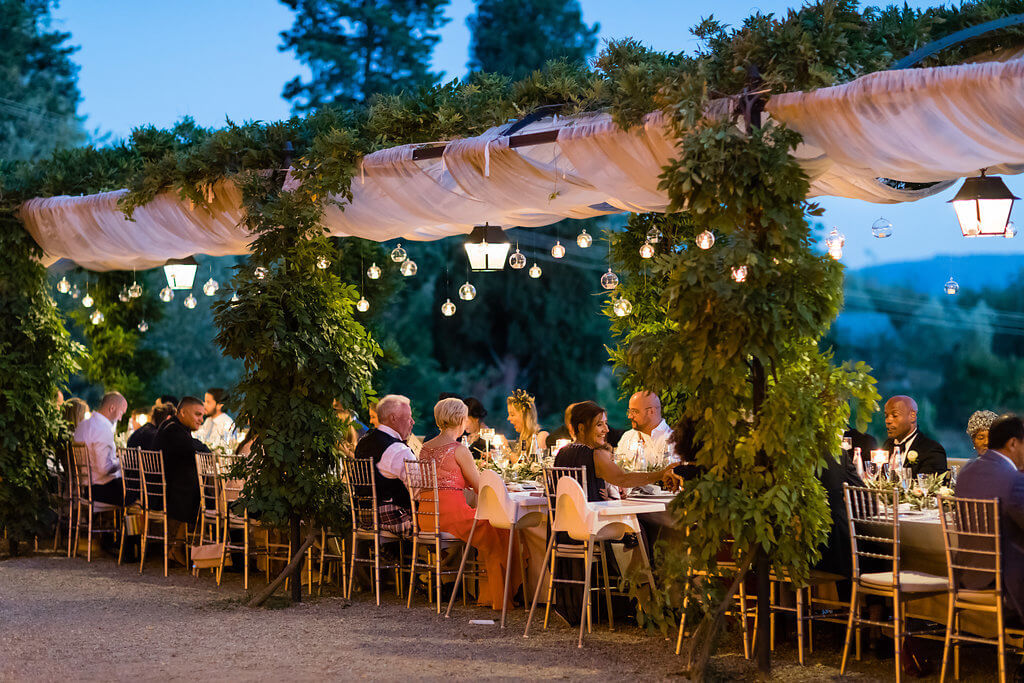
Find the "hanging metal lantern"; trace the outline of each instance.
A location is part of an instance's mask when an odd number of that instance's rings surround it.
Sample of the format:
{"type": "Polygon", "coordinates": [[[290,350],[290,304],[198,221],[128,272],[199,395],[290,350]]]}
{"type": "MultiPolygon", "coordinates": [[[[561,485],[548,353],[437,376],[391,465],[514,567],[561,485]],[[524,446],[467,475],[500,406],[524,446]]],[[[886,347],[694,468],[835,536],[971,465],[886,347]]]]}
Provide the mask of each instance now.
{"type": "Polygon", "coordinates": [[[588,248],[593,244],[593,239],[591,235],[590,235],[584,228],[576,238],[577,245],[581,248],[588,248]]]}
{"type": "Polygon", "coordinates": [[[190,256],[183,259],[170,259],[163,267],[168,286],[172,289],[179,290],[191,289],[193,285],[198,265],[194,257],[190,256]]]}
{"type": "Polygon", "coordinates": [[[600,279],[600,283],[603,288],[607,290],[614,290],[619,284],[619,277],[609,268],[607,272],[603,274],[600,279]]]}
{"type": "Polygon", "coordinates": [[[705,250],[709,249],[715,244],[715,236],[710,230],[705,230],[696,236],[696,244],[700,249],[705,250]]]}
{"type": "Polygon", "coordinates": [[[479,272],[502,270],[511,244],[504,230],[499,226],[491,226],[487,223],[475,226],[464,244],[471,270],[479,272]]]}
{"type": "Polygon", "coordinates": [[[400,263],[406,260],[407,256],[408,255],[399,242],[399,244],[391,251],[390,256],[393,262],[400,263]]]}
{"type": "Polygon", "coordinates": [[[469,301],[475,299],[477,293],[475,287],[467,281],[458,289],[458,294],[461,300],[469,301]]]}
{"type": "Polygon", "coordinates": [[[376,280],[380,278],[382,273],[381,269],[374,263],[367,269],[367,276],[372,280],[376,280]]]}
{"type": "Polygon", "coordinates": [[[1001,236],[1005,234],[1014,202],[1017,198],[1007,187],[1001,178],[993,176],[986,176],[983,169],[979,177],[966,178],[956,196],[947,203],[952,203],[964,237],[991,236],[1001,236]]]}

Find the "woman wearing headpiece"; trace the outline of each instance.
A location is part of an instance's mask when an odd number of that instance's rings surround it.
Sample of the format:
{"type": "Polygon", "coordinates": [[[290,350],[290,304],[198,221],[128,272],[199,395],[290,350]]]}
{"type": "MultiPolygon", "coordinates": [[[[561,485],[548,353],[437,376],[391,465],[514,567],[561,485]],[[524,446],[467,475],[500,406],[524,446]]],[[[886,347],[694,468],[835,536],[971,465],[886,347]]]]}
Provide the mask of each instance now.
{"type": "Polygon", "coordinates": [[[513,426],[517,433],[517,440],[510,445],[512,453],[512,461],[517,462],[522,455],[529,455],[534,445],[541,449],[545,448],[548,432],[540,428],[534,397],[521,389],[515,389],[513,393],[507,400],[508,420],[513,426]]]}
{"type": "Polygon", "coordinates": [[[988,449],[988,431],[993,422],[999,417],[995,412],[984,410],[980,410],[974,412],[969,419],[966,431],[968,435],[971,439],[977,455],[983,455],[988,449]]]}

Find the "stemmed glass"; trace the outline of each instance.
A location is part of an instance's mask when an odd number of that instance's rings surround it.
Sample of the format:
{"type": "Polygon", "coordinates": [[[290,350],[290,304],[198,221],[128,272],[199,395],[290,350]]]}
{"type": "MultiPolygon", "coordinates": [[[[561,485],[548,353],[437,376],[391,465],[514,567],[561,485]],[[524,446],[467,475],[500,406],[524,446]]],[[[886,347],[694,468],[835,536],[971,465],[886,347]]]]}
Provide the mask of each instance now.
{"type": "Polygon", "coordinates": [[[480,430],[480,437],[485,441],[487,448],[487,453],[490,453],[491,443],[494,438],[495,434],[495,429],[487,427],[480,430]]]}

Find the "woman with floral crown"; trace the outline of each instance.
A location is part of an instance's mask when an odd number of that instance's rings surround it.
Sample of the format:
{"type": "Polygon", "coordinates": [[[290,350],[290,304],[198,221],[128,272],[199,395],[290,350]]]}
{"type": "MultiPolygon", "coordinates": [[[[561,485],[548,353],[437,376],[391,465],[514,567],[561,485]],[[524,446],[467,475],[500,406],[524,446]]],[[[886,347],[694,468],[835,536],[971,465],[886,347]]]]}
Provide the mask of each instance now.
{"type": "Polygon", "coordinates": [[[507,398],[508,420],[517,431],[517,438],[515,442],[510,444],[512,462],[517,462],[522,455],[529,455],[535,442],[538,448],[544,448],[549,433],[542,429],[538,423],[538,418],[534,397],[521,389],[515,389],[512,395],[507,398]]]}

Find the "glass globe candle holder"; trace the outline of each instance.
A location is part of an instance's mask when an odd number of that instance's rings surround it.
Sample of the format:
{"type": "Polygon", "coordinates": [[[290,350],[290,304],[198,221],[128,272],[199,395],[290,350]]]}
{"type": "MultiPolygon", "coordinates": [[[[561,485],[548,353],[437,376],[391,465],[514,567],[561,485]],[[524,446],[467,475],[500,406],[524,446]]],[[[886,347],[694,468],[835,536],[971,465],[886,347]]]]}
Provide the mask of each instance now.
{"type": "Polygon", "coordinates": [[[590,235],[584,228],[576,238],[577,245],[581,248],[588,248],[593,244],[593,239],[591,235],[590,235]]]}
{"type": "Polygon", "coordinates": [[[381,269],[374,263],[367,269],[367,277],[372,280],[376,280],[380,278],[382,273],[381,269]]]}
{"type": "Polygon", "coordinates": [[[880,239],[889,238],[893,233],[893,224],[888,220],[883,217],[881,217],[872,224],[871,229],[873,236],[880,239]]]}
{"type": "Polygon", "coordinates": [[[193,294],[189,293],[189,295],[184,299],[183,304],[186,308],[190,309],[194,309],[197,304],[197,300],[193,294]]]}
{"type": "Polygon", "coordinates": [[[456,311],[456,307],[454,303],[451,302],[450,297],[442,304],[441,309],[442,314],[447,317],[450,317],[454,315],[456,311]]]}
{"type": "Polygon", "coordinates": [[[542,269],[535,263],[529,270],[529,276],[535,279],[540,278],[542,274],[542,269]]]}
{"type": "Polygon", "coordinates": [[[264,280],[269,274],[267,267],[259,266],[254,269],[254,277],[258,280],[264,280]]]}
{"type": "Polygon", "coordinates": [[[406,260],[407,256],[406,252],[399,243],[390,253],[390,257],[393,262],[400,263],[406,260]]]}
{"type": "Polygon", "coordinates": [[[82,304],[85,308],[89,308],[93,306],[94,300],[92,296],[87,292],[82,299],[82,304]]]}
{"type": "Polygon", "coordinates": [[[206,296],[212,296],[216,294],[219,289],[219,283],[211,277],[203,286],[202,290],[206,296]]]}
{"type": "Polygon", "coordinates": [[[646,237],[647,241],[653,244],[659,243],[663,236],[661,231],[658,228],[654,227],[647,232],[646,237]]]}
{"type": "Polygon", "coordinates": [[[731,270],[731,276],[734,281],[738,283],[743,283],[746,281],[748,274],[748,269],[746,265],[742,265],[737,267],[733,267],[731,270]]]}
{"type": "Polygon", "coordinates": [[[142,320],[138,323],[137,328],[140,333],[144,333],[148,331],[150,325],[144,320],[142,320]]]}
{"type": "Polygon", "coordinates": [[[70,281],[65,277],[67,276],[63,276],[58,282],[56,286],[57,291],[63,294],[67,294],[71,291],[71,286],[70,281]]]}
{"type": "Polygon", "coordinates": [[[410,277],[415,275],[418,270],[418,266],[414,261],[410,259],[406,259],[402,264],[400,268],[401,274],[406,277],[410,277]]]}
{"type": "Polygon", "coordinates": [[[551,254],[553,258],[560,259],[564,257],[565,253],[565,248],[560,242],[556,240],[556,244],[551,248],[551,254]]]}
{"type": "Polygon", "coordinates": [[[132,298],[138,298],[142,296],[143,290],[142,286],[138,282],[133,281],[133,283],[128,289],[129,296],[132,298]]]}
{"type": "Polygon", "coordinates": [[[70,296],[74,299],[78,299],[80,295],[80,290],[77,285],[73,285],[70,291],[70,296]]]}
{"type": "Polygon", "coordinates": [[[696,245],[703,250],[709,250],[715,243],[715,236],[710,230],[705,230],[696,236],[696,245]]]}
{"type": "Polygon", "coordinates": [[[518,248],[509,257],[509,263],[512,268],[517,270],[522,269],[526,266],[527,261],[525,257],[518,248]]]}
{"type": "Polygon", "coordinates": [[[1004,234],[1004,238],[1010,239],[1014,238],[1017,234],[1017,230],[1013,221],[1008,221],[1004,234]]]}
{"type": "Polygon", "coordinates": [[[126,287],[123,287],[121,291],[119,292],[118,297],[119,301],[123,303],[127,303],[131,298],[126,287]]]}
{"type": "Polygon", "coordinates": [[[470,301],[475,299],[477,293],[475,287],[471,283],[467,282],[460,287],[458,292],[459,298],[465,301],[470,301]]]}
{"type": "Polygon", "coordinates": [[[607,272],[603,274],[600,280],[601,287],[607,290],[614,290],[619,284],[619,277],[609,268],[607,272]]]}
{"type": "Polygon", "coordinates": [[[164,287],[159,293],[159,298],[164,302],[170,302],[174,297],[173,290],[169,287],[164,287]]]}
{"type": "Polygon", "coordinates": [[[953,296],[957,294],[960,288],[960,286],[951,276],[944,286],[944,292],[948,295],[953,296]]]}
{"type": "Polygon", "coordinates": [[[365,312],[369,310],[370,304],[367,299],[361,296],[359,300],[357,301],[356,306],[357,310],[361,312],[365,312]]]}
{"type": "Polygon", "coordinates": [[[654,247],[649,240],[647,241],[640,247],[639,252],[640,256],[644,259],[649,259],[654,257],[655,251],[654,247]]]}
{"type": "Polygon", "coordinates": [[[629,315],[632,311],[632,305],[627,299],[620,297],[613,303],[613,311],[617,317],[624,317],[629,315]]]}
{"type": "Polygon", "coordinates": [[[331,261],[325,256],[320,256],[317,260],[316,264],[318,269],[324,270],[328,269],[331,265],[331,261]]]}
{"type": "Polygon", "coordinates": [[[90,316],[90,320],[93,325],[98,325],[104,321],[104,315],[99,310],[95,310],[90,316]]]}

